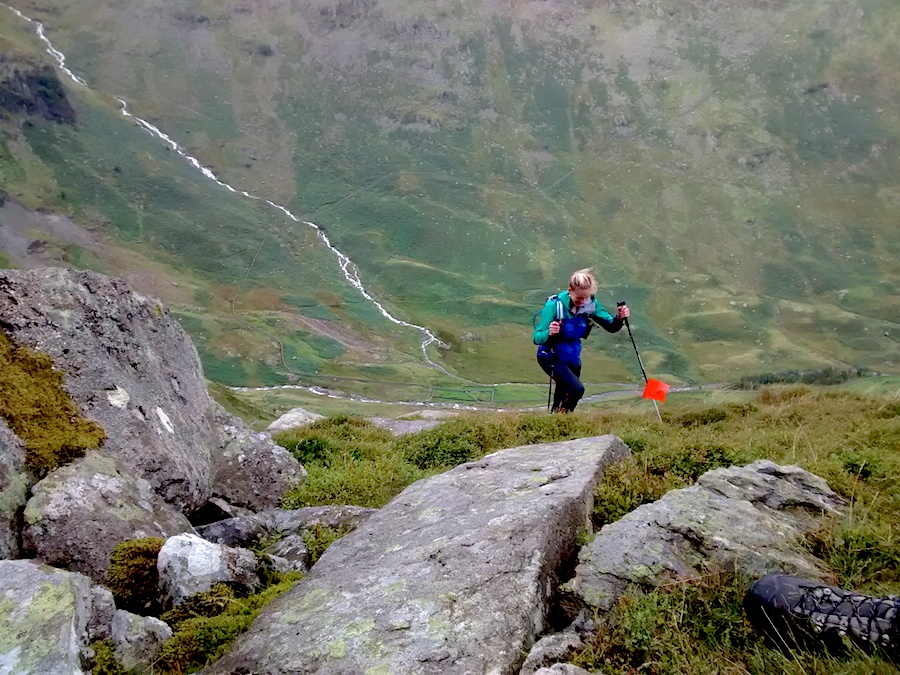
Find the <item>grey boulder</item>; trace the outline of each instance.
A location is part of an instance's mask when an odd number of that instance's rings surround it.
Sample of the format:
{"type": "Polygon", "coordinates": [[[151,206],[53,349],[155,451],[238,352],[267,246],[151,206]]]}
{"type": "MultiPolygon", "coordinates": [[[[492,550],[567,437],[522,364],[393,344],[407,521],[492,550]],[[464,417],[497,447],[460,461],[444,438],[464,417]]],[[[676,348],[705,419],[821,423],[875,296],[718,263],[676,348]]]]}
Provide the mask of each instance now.
{"type": "Polygon", "coordinates": [[[115,614],[111,623],[110,636],[117,661],[129,672],[152,672],[152,666],[164,642],[172,636],[173,632],[166,623],[156,618],[136,615],[119,609],[115,614]]]}
{"type": "Polygon", "coordinates": [[[0,673],[55,675],[74,675],[83,673],[90,659],[87,643],[88,627],[92,617],[91,580],[80,574],[67,572],[27,560],[2,560],[0,564],[0,673]]]}
{"type": "Polygon", "coordinates": [[[214,453],[212,494],[231,505],[255,511],[278,507],[283,493],[307,479],[306,470],[290,452],[274,442],[269,434],[254,431],[216,404],[215,422],[220,434],[220,443],[214,453]]]}
{"type": "Polygon", "coordinates": [[[632,585],[648,588],[670,581],[695,579],[711,568],[734,570],[754,577],[778,571],[809,578],[821,578],[824,572],[819,561],[803,547],[803,536],[822,524],[824,514],[838,515],[844,511],[845,502],[830,489],[824,480],[796,466],[780,466],[768,460],[760,460],[747,466],[718,469],[705,473],[692,487],[671,491],[654,503],[641,506],[614,523],[605,525],[590,544],[581,550],[574,578],[565,584],[564,589],[589,607],[608,612],[619,597],[632,585]]]}
{"type": "Polygon", "coordinates": [[[194,534],[185,534],[168,538],[157,556],[160,589],[167,607],[180,604],[195,594],[208,591],[217,584],[222,583],[238,587],[249,593],[257,592],[261,584],[258,574],[259,561],[251,551],[211,543],[194,534]]]}
{"type": "Polygon", "coordinates": [[[100,424],[108,436],[103,450],[150,482],[163,498],[186,514],[198,508],[209,498],[212,451],[220,442],[212,421],[211,402],[204,382],[198,354],[188,336],[160,302],[133,291],[124,280],[91,273],[52,268],[23,271],[0,269],[0,321],[12,339],[48,356],[65,375],[65,387],[82,413],[100,424]]]}
{"type": "Polygon", "coordinates": [[[95,584],[91,589],[92,616],[87,628],[90,641],[106,639],[110,637],[113,618],[117,611],[113,594],[110,589],[102,585],[95,584]]]}
{"type": "Polygon", "coordinates": [[[543,667],[535,671],[534,675],[590,675],[590,671],[584,669],[569,663],[557,663],[547,667],[543,667]]]}
{"type": "Polygon", "coordinates": [[[504,450],[411,485],[354,531],[332,544],[303,580],[263,610],[251,627],[208,672],[327,673],[388,672],[412,674],[421,673],[516,672],[536,637],[544,630],[559,568],[574,552],[579,532],[589,527],[594,487],[607,465],[630,455],[624,443],[613,435],[504,450]]]}
{"type": "Polygon", "coordinates": [[[23,547],[27,553],[49,564],[88,575],[98,583],[106,583],[110,555],[116,544],[129,539],[148,537],[166,537],[194,530],[187,518],[156,494],[148,481],[130,474],[113,459],[95,451],[49,474],[33,487],[33,496],[28,500],[24,513],[23,547]]]}
{"type": "Polygon", "coordinates": [[[389,431],[396,436],[402,436],[431,429],[441,424],[444,421],[435,419],[391,419],[376,417],[367,419],[373,424],[389,431]]]}
{"type": "Polygon", "coordinates": [[[10,431],[5,422],[0,418],[0,559],[9,559],[18,558],[20,553],[19,534],[19,518],[25,505],[29,488],[32,482],[28,472],[24,469],[24,449],[22,441],[10,431]]]}
{"type": "Polygon", "coordinates": [[[378,510],[356,506],[318,506],[295,509],[271,509],[250,515],[227,519],[196,528],[197,532],[205,539],[212,542],[229,546],[246,547],[256,545],[260,540],[270,538],[274,539],[294,535],[302,535],[305,531],[320,527],[338,529],[348,532],[357,528],[378,510]]]}
{"type": "Polygon", "coordinates": [[[271,433],[287,430],[308,425],[324,416],[310,412],[298,407],[292,409],[275,420],[267,427],[267,431],[271,433]]]}

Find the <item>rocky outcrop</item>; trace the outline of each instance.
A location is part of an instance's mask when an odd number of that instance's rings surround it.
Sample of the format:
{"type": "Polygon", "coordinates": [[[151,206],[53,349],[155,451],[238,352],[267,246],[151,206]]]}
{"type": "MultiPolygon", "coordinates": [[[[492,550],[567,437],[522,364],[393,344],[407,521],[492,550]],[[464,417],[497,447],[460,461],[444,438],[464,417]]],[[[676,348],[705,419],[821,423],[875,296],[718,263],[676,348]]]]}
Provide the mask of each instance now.
{"type": "Polygon", "coordinates": [[[166,623],[153,617],[140,616],[119,609],[112,619],[109,631],[116,659],[128,672],[153,672],[148,667],[153,663],[163,643],[172,636],[173,632],[166,623]]]}
{"type": "Polygon", "coordinates": [[[211,404],[205,385],[197,352],[186,333],[159,302],[134,292],[125,281],[93,273],[49,268],[25,271],[0,270],[0,326],[12,339],[49,356],[66,377],[66,389],[85,416],[101,424],[108,436],[103,451],[148,480],[159,494],[186,514],[203,505],[210,496],[211,453],[219,444],[218,432],[213,425],[211,404]]]}
{"type": "Polygon", "coordinates": [[[24,467],[24,448],[21,440],[12,433],[2,419],[0,419],[0,559],[11,559],[19,557],[19,519],[24,508],[31,480],[24,467]]]}
{"type": "Polygon", "coordinates": [[[502,450],[410,486],[356,530],[333,544],[298,585],[264,610],[223,659],[209,668],[209,673],[230,673],[239,671],[324,673],[377,671],[410,673],[515,672],[546,623],[550,597],[554,593],[559,568],[574,552],[578,533],[589,527],[593,488],[607,465],[631,454],[615,436],[600,437],[502,450]]]}
{"type": "Polygon", "coordinates": [[[747,466],[717,469],[704,474],[693,487],[669,492],[656,502],[639,507],[618,521],[604,526],[591,543],[580,551],[576,575],[564,587],[589,607],[606,612],[631,585],[651,588],[666,582],[696,578],[711,568],[734,570],[752,576],[781,572],[812,578],[823,578],[821,563],[802,546],[802,536],[821,525],[824,514],[840,514],[844,508],[844,501],[830,489],[824,480],[794,466],[779,466],[768,460],[760,460],[747,466]]]}
{"type": "Polygon", "coordinates": [[[85,574],[99,583],[105,583],[111,553],[116,544],[126,540],[147,537],[166,537],[193,530],[186,517],[156,494],[147,481],[132,475],[118,465],[115,460],[94,452],[51,473],[33,487],[33,496],[28,500],[24,514],[23,546],[27,553],[48,564],[85,574]]]}
{"type": "Polygon", "coordinates": [[[311,561],[303,536],[308,531],[323,527],[346,533],[353,531],[374,513],[376,509],[353,506],[320,506],[293,510],[275,509],[243,517],[228,519],[197,528],[198,533],[205,539],[218,544],[241,547],[259,547],[267,540],[274,542],[261,549],[269,566],[280,572],[295,571],[307,572],[311,561]]]}
{"type": "Polygon", "coordinates": [[[212,503],[216,513],[263,509],[275,506],[285,490],[305,478],[305,470],[290,453],[273,443],[267,435],[254,433],[240,420],[225,413],[208,395],[197,352],[186,333],[159,302],[132,291],[125,281],[89,272],[45,268],[27,271],[0,270],[0,329],[15,341],[52,358],[54,367],[65,374],[65,388],[83,415],[99,423],[107,433],[102,452],[116,460],[121,470],[147,480],[161,497],[187,516],[212,503]]]}
{"type": "Polygon", "coordinates": [[[543,667],[535,671],[535,675],[590,675],[590,671],[584,669],[569,663],[556,663],[549,667],[543,667]]]}
{"type": "Polygon", "coordinates": [[[306,479],[306,471],[289,451],[274,442],[269,434],[252,431],[240,420],[216,405],[215,423],[220,433],[220,443],[214,455],[212,493],[214,498],[219,498],[231,505],[256,511],[274,508],[279,505],[281,496],[289,489],[306,479]]]}
{"type": "Polygon", "coordinates": [[[259,561],[251,551],[211,543],[194,534],[185,534],[169,538],[158,554],[157,567],[159,574],[159,584],[165,606],[169,607],[180,604],[195,594],[208,591],[217,584],[224,583],[250,594],[258,591],[261,583],[258,575],[259,561]]]}
{"type": "Polygon", "coordinates": [[[401,436],[431,429],[441,424],[443,420],[427,419],[391,419],[375,417],[367,420],[375,425],[390,431],[394,436],[401,436]]]}
{"type": "Polygon", "coordinates": [[[21,69],[15,69],[0,81],[0,112],[38,117],[54,122],[73,125],[76,121],[76,114],[67,98],[64,86],[58,77],[55,68],[49,65],[28,65],[23,63],[21,69]]]}
{"type": "Polygon", "coordinates": [[[368,421],[389,431],[396,436],[403,436],[409,434],[431,429],[445,421],[459,416],[459,412],[447,410],[421,410],[393,419],[377,417],[368,418],[368,421]]]}
{"type": "Polygon", "coordinates": [[[110,638],[113,620],[117,611],[113,594],[108,587],[100,585],[94,585],[91,590],[92,616],[87,628],[90,641],[110,638]]]}

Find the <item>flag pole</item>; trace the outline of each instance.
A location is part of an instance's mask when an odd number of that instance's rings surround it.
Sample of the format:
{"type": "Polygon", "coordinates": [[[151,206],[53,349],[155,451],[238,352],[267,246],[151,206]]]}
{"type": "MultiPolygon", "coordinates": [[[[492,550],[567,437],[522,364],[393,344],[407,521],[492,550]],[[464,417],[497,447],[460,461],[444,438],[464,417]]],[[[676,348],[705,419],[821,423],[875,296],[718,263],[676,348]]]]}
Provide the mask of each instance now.
{"type": "MultiPolygon", "coordinates": [[[[646,373],[635,341],[633,335],[628,318],[624,317],[624,322],[633,346],[646,385],[649,381],[646,373]]],[[[662,423],[661,414],[657,403],[655,399],[652,399],[659,421],[662,423]]],[[[620,307],[626,304],[625,301],[619,301],[616,305],[620,307]]]]}

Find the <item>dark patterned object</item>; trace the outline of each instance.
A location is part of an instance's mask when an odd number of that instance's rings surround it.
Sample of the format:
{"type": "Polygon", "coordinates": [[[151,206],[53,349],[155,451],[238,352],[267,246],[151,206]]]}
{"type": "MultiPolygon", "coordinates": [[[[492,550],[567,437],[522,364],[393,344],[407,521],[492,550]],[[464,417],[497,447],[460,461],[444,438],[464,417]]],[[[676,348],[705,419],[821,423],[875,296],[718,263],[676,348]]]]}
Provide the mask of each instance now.
{"type": "Polygon", "coordinates": [[[757,630],[782,647],[789,648],[813,646],[817,642],[832,650],[841,650],[844,636],[869,652],[874,646],[893,656],[900,655],[900,598],[894,596],[880,597],[866,596],[793,576],[772,574],[764,576],[752,585],[744,600],[745,611],[757,630]]]}

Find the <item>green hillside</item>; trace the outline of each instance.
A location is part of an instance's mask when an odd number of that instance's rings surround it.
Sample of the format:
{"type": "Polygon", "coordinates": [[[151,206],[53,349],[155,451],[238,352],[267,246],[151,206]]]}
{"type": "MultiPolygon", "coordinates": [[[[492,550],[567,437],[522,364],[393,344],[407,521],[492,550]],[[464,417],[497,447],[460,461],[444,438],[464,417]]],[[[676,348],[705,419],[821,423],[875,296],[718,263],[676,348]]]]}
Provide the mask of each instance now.
{"type": "MultiPolygon", "coordinates": [[[[322,246],[314,231],[262,203],[228,193],[119,114],[111,93],[125,98],[132,113],[156,124],[224,181],[288,208],[325,229],[333,244],[357,265],[365,287],[393,316],[435,331],[449,347],[428,354],[450,371],[479,382],[541,382],[530,342],[530,318],[545,296],[562,286],[573,268],[593,265],[601,280],[601,302],[628,299],[644,362],[652,373],[673,382],[713,382],[766,371],[850,365],[897,373],[900,332],[900,154],[900,4],[886,0],[741,2],[638,2],[321,0],[311,3],[48,1],[19,1],[14,6],[45,25],[47,34],[93,91],[64,82],[79,120],[74,126],[34,120],[2,152],[0,171],[25,178],[7,181],[6,193],[22,203],[70,215],[81,227],[95,226],[130,255],[98,255],[107,268],[141,265],[181,286],[167,298],[198,340],[210,378],[230,384],[265,384],[296,379],[389,397],[394,382],[447,385],[453,382],[423,363],[417,330],[394,325],[344,280],[333,253],[322,246]]],[[[592,381],[636,381],[640,376],[627,335],[592,337],[586,369],[592,381]]],[[[29,26],[9,14],[3,21],[0,36],[27,58],[50,62],[29,26]]]]}

